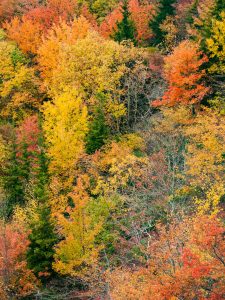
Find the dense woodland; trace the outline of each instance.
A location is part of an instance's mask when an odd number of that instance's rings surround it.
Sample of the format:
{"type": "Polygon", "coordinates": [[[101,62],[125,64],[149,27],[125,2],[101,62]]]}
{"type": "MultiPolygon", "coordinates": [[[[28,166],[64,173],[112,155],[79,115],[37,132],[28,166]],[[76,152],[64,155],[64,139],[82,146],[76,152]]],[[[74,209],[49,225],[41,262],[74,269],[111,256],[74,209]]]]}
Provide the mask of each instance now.
{"type": "Polygon", "coordinates": [[[71,299],[118,300],[225,300],[225,53],[225,0],[0,0],[0,300],[24,299],[59,300],[71,299]]]}

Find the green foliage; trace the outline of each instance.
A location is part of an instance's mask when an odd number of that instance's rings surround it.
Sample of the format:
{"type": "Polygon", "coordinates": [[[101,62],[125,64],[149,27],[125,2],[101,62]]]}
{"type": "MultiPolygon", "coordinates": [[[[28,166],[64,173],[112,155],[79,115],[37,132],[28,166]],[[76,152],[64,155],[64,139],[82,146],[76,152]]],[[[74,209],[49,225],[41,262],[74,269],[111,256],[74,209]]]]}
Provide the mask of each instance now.
{"type": "Polygon", "coordinates": [[[17,48],[16,48],[12,51],[11,55],[11,59],[14,66],[15,67],[20,64],[24,64],[26,63],[26,59],[22,52],[17,48]]]}
{"type": "Polygon", "coordinates": [[[49,277],[52,273],[52,266],[54,253],[54,245],[56,244],[57,238],[54,232],[54,225],[51,219],[51,212],[49,207],[45,204],[40,204],[37,209],[37,213],[39,217],[37,221],[32,224],[31,227],[32,232],[29,236],[30,243],[29,248],[27,254],[27,260],[29,268],[33,270],[35,274],[39,276],[43,280],[49,277]]]}
{"type": "Polygon", "coordinates": [[[54,231],[54,224],[52,220],[51,214],[51,210],[48,201],[48,186],[49,182],[48,167],[48,161],[44,152],[44,143],[42,133],[40,133],[38,144],[39,144],[40,152],[36,154],[37,156],[37,165],[35,174],[34,195],[38,202],[38,205],[36,213],[38,218],[31,223],[31,233],[29,236],[30,243],[28,252],[27,253],[27,259],[29,268],[33,270],[35,274],[44,280],[45,279],[52,275],[53,271],[52,268],[52,264],[54,260],[53,256],[55,252],[54,249],[57,239],[57,237],[54,231]]]}
{"type": "Polygon", "coordinates": [[[107,125],[106,126],[106,122],[103,109],[104,102],[104,98],[105,98],[104,94],[100,94],[99,96],[100,102],[99,106],[96,108],[94,113],[93,120],[90,125],[89,132],[87,135],[86,140],[86,153],[91,154],[98,150],[104,145],[107,138],[109,134],[109,129],[107,125]]]}
{"type": "Polygon", "coordinates": [[[175,12],[174,4],[177,2],[174,0],[160,0],[159,2],[158,11],[156,15],[152,21],[150,23],[150,28],[151,28],[154,35],[152,42],[153,45],[157,45],[163,42],[165,34],[161,28],[160,29],[161,24],[165,21],[168,16],[173,16],[175,12]]]}
{"type": "Polygon", "coordinates": [[[192,25],[194,21],[194,16],[196,16],[197,12],[198,4],[198,0],[195,0],[192,4],[188,11],[187,15],[186,16],[185,22],[188,24],[191,24],[192,25]]]}
{"type": "Polygon", "coordinates": [[[224,10],[225,12],[225,1],[223,0],[215,0],[215,5],[213,11],[212,16],[217,19],[220,19],[221,14],[224,10]]]}
{"type": "Polygon", "coordinates": [[[90,9],[97,17],[97,18],[101,20],[104,17],[120,2],[117,0],[96,0],[94,1],[89,1],[88,0],[90,9]]]}
{"type": "Polygon", "coordinates": [[[0,41],[4,40],[6,36],[6,34],[3,29],[0,29],[0,41]]]}
{"type": "Polygon", "coordinates": [[[25,202],[25,189],[27,182],[28,184],[30,169],[29,154],[27,150],[27,146],[24,142],[22,146],[22,151],[18,156],[17,147],[14,141],[12,147],[11,154],[5,171],[5,175],[3,179],[3,186],[6,194],[6,198],[5,213],[6,217],[11,217],[13,210],[16,205],[23,205],[25,202]]]}
{"type": "Polygon", "coordinates": [[[130,17],[130,13],[128,7],[128,1],[126,0],[123,3],[122,7],[122,11],[123,17],[121,21],[117,23],[117,30],[113,35],[114,40],[118,42],[121,42],[125,40],[129,40],[136,44],[135,35],[135,31],[136,31],[134,23],[131,19],[130,17]]]}

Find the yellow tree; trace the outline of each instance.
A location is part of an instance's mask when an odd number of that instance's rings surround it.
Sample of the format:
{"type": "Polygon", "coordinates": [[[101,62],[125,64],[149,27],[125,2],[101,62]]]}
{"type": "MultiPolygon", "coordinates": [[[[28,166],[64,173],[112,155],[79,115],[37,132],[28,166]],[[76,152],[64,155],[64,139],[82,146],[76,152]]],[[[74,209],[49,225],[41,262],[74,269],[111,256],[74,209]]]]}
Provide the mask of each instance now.
{"type": "Polygon", "coordinates": [[[213,25],[211,31],[211,35],[209,39],[207,39],[207,46],[211,57],[214,62],[209,70],[214,73],[220,73],[224,74],[225,72],[225,12],[221,12],[221,18],[220,20],[214,19],[212,22],[213,25]]]}
{"type": "Polygon", "coordinates": [[[84,38],[87,34],[91,27],[87,20],[83,17],[75,19],[69,26],[65,21],[61,21],[58,25],[54,25],[48,32],[47,37],[43,39],[43,41],[38,50],[38,57],[39,67],[46,86],[49,86],[52,77],[54,73],[54,71],[57,67],[59,62],[59,54],[62,49],[63,45],[73,45],[80,39],[84,38]]]}
{"type": "Polygon", "coordinates": [[[139,151],[144,152],[145,146],[144,142],[141,137],[135,134],[128,134],[121,137],[119,142],[113,142],[106,146],[104,150],[100,153],[96,153],[95,162],[96,168],[100,171],[96,181],[96,185],[92,192],[95,194],[111,195],[118,192],[118,190],[122,191],[127,189],[129,182],[137,183],[144,175],[148,162],[147,158],[143,156],[139,157],[135,155],[135,151],[139,151]]]}
{"type": "Polygon", "coordinates": [[[186,158],[186,163],[188,167],[187,173],[190,177],[191,182],[195,185],[205,186],[206,188],[209,183],[221,182],[222,184],[224,177],[224,168],[223,161],[224,163],[225,143],[225,120],[224,116],[219,114],[219,111],[205,108],[202,112],[199,112],[197,116],[192,120],[192,125],[187,127],[185,133],[189,140],[188,148],[188,152],[186,158]]]}
{"type": "Polygon", "coordinates": [[[13,43],[8,41],[3,38],[2,41],[0,38],[0,54],[1,58],[0,63],[0,75],[1,79],[0,84],[0,105],[1,115],[6,116],[17,116],[22,113],[29,111],[40,106],[40,95],[38,90],[39,86],[39,82],[36,76],[33,68],[29,68],[25,58],[19,50],[13,43]]]}
{"type": "Polygon", "coordinates": [[[99,105],[99,95],[104,94],[103,111],[107,124],[114,128],[118,129],[120,121],[126,114],[126,105],[124,99],[124,90],[121,86],[122,79],[129,70],[130,62],[140,61],[140,51],[131,46],[127,47],[123,45],[120,45],[113,41],[106,40],[97,33],[89,29],[87,22],[84,18],[76,20],[71,26],[61,24],[61,27],[54,28],[48,36],[39,50],[38,62],[44,81],[46,87],[50,96],[58,95],[64,91],[66,86],[67,89],[76,88],[83,96],[88,106],[89,112],[93,113],[94,109],[99,105]],[[80,26],[84,23],[84,27],[80,26]]]}
{"type": "Polygon", "coordinates": [[[75,164],[79,157],[83,153],[84,147],[84,139],[88,130],[87,119],[87,109],[76,91],[72,90],[64,93],[60,96],[54,98],[52,102],[48,102],[43,105],[43,111],[44,119],[43,128],[45,132],[46,141],[48,150],[48,154],[51,160],[51,164],[50,165],[51,171],[62,172],[66,172],[75,167],[75,164]]]}
{"type": "Polygon", "coordinates": [[[220,201],[225,192],[224,179],[224,164],[225,142],[225,119],[223,115],[221,115],[217,109],[212,109],[206,108],[201,112],[199,112],[197,116],[193,118],[191,125],[185,128],[185,135],[189,141],[187,146],[186,163],[187,168],[186,173],[188,182],[194,187],[201,188],[203,194],[196,197],[194,201],[197,206],[197,211],[201,214],[207,213],[216,215],[220,209],[220,201]]]}
{"type": "Polygon", "coordinates": [[[88,209],[91,200],[86,190],[89,184],[89,179],[87,175],[85,175],[77,179],[77,185],[73,189],[73,190],[68,196],[70,199],[70,206],[67,207],[66,213],[62,214],[56,214],[59,223],[60,233],[64,238],[58,245],[56,249],[54,268],[57,272],[63,275],[80,276],[85,275],[97,261],[99,253],[102,247],[95,244],[96,237],[102,229],[102,223],[101,219],[97,220],[93,216],[93,212],[88,209]]]}

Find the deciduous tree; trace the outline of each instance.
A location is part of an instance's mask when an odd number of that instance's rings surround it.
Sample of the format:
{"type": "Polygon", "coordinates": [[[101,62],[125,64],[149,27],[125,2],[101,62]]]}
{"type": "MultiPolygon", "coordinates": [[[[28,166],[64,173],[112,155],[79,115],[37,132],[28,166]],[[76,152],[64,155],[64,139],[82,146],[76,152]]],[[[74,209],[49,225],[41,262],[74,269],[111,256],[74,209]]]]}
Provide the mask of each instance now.
{"type": "Polygon", "coordinates": [[[200,103],[209,90],[202,82],[203,78],[205,74],[205,71],[201,69],[202,65],[207,61],[206,55],[205,57],[202,52],[198,50],[198,45],[194,43],[187,40],[180,43],[180,45],[175,48],[173,53],[165,58],[165,65],[164,76],[168,83],[168,89],[164,94],[161,100],[157,100],[153,102],[153,106],[159,106],[163,105],[170,106],[174,106],[179,104],[190,105],[196,104],[200,103]]]}

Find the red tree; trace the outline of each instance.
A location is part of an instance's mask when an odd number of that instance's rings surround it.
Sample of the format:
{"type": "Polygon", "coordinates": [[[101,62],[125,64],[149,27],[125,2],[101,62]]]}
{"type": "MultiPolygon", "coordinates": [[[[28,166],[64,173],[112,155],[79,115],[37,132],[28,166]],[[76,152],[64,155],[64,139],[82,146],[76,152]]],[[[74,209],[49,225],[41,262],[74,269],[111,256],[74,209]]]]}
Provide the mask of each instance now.
{"type": "Polygon", "coordinates": [[[161,99],[153,102],[153,106],[160,106],[164,105],[169,106],[173,106],[181,103],[186,105],[199,103],[207,93],[209,90],[202,82],[205,72],[204,70],[201,70],[202,65],[207,62],[207,58],[202,52],[198,50],[198,45],[192,42],[188,41],[182,41],[179,46],[175,48],[173,53],[165,58],[165,63],[164,76],[168,83],[168,88],[161,99]]]}
{"type": "Polygon", "coordinates": [[[160,225],[158,228],[158,237],[154,238],[150,243],[149,252],[150,256],[149,267],[147,271],[149,277],[147,292],[144,299],[170,299],[174,297],[186,299],[223,299],[225,291],[225,239],[224,241],[225,228],[222,222],[215,217],[211,217],[205,216],[190,217],[181,222],[174,222],[169,226],[160,225]]]}
{"type": "MultiPolygon", "coordinates": [[[[141,5],[138,0],[130,0],[129,3],[129,10],[131,14],[131,18],[134,22],[137,31],[136,38],[139,42],[149,39],[152,35],[150,30],[149,23],[155,11],[154,6],[147,1],[144,1],[141,5]]],[[[117,30],[117,23],[121,21],[123,16],[122,15],[122,7],[121,9],[122,4],[120,3],[105,19],[101,24],[99,29],[102,35],[107,38],[111,36],[113,32],[117,30]]]]}
{"type": "Polygon", "coordinates": [[[37,284],[38,283],[32,271],[27,268],[26,257],[26,253],[29,245],[28,238],[28,232],[24,231],[18,224],[5,224],[1,223],[0,232],[0,282],[2,285],[0,292],[1,299],[13,299],[19,297],[28,295],[34,291],[37,284]]]}
{"type": "Polygon", "coordinates": [[[25,143],[26,144],[28,148],[26,149],[30,152],[38,152],[38,140],[40,133],[40,131],[38,123],[38,118],[35,114],[34,116],[27,117],[22,123],[17,130],[17,144],[19,145],[23,143],[25,143]]]}

